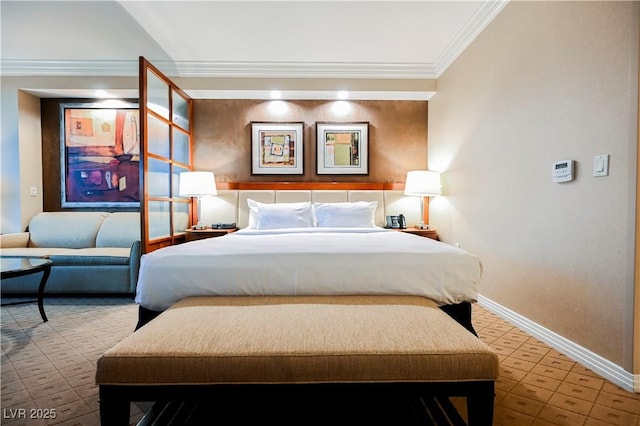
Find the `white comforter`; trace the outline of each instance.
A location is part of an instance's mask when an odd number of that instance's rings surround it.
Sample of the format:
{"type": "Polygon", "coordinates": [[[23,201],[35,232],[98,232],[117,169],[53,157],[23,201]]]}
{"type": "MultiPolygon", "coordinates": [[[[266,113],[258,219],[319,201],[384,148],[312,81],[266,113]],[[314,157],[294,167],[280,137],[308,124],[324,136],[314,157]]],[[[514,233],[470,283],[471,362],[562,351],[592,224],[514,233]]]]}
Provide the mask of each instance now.
{"type": "Polygon", "coordinates": [[[379,228],[374,229],[352,228],[300,228],[273,231],[243,230],[221,237],[201,240],[159,249],[142,257],[137,289],[136,302],[146,309],[162,311],[184,297],[206,295],[376,295],[421,295],[443,304],[475,301],[482,268],[478,258],[459,248],[426,238],[379,228]]]}

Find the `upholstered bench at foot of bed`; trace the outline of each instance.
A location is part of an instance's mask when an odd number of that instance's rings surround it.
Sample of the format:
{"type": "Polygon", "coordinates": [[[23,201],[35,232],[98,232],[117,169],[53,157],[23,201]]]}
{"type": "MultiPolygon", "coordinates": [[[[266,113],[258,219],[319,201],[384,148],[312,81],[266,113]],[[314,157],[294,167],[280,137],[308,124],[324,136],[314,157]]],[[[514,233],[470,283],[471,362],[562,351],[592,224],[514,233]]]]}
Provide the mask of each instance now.
{"type": "Polygon", "coordinates": [[[371,390],[393,387],[405,392],[421,395],[467,396],[469,424],[491,424],[493,412],[494,382],[498,375],[498,358],[491,349],[425,298],[406,296],[344,296],[336,297],[310,296],[306,297],[197,297],[182,300],[104,354],[98,361],[96,381],[100,388],[102,424],[128,424],[130,402],[184,399],[213,398],[221,392],[290,389],[367,386],[371,390]]]}

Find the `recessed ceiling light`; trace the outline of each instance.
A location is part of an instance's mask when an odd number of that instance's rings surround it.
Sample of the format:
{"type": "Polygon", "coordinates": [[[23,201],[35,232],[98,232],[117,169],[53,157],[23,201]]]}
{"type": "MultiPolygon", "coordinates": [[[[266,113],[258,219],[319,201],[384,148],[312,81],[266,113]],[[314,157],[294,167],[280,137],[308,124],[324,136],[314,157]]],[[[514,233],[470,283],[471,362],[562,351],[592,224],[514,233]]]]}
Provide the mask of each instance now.
{"type": "Polygon", "coordinates": [[[346,101],[341,100],[339,101],[335,101],[331,107],[331,111],[336,115],[340,116],[344,116],[350,113],[352,109],[352,105],[351,103],[346,101]]]}
{"type": "Polygon", "coordinates": [[[287,103],[281,100],[273,100],[268,107],[269,111],[274,114],[277,115],[282,115],[288,112],[289,111],[289,107],[287,103]]]}

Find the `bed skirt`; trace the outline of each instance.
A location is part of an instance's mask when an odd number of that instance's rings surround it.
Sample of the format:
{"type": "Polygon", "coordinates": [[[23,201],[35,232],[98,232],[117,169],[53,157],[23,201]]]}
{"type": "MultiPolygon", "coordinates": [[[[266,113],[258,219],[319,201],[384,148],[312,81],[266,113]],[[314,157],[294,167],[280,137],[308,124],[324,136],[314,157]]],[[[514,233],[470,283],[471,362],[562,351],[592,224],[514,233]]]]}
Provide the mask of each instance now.
{"type": "MultiPolygon", "coordinates": [[[[478,336],[472,324],[472,305],[469,301],[456,304],[444,305],[440,306],[441,309],[457,322],[467,329],[470,332],[476,336],[478,336]]],[[[138,316],[138,321],[135,330],[137,330],[162,313],[161,311],[156,311],[147,309],[139,305],[138,316]]]]}

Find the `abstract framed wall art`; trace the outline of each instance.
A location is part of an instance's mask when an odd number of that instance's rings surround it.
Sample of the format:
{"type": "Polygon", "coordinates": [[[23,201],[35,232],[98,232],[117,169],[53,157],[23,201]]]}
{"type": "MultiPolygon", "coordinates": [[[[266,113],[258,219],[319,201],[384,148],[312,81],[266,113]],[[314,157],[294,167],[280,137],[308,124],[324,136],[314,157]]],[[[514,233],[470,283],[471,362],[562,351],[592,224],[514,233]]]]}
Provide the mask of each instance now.
{"type": "Polygon", "coordinates": [[[125,208],[138,207],[140,199],[139,174],[140,156],[140,127],[138,103],[119,102],[117,108],[108,107],[103,103],[95,103],[63,103],[60,107],[61,207],[68,208],[104,207],[115,208],[125,208]]]}
{"type": "Polygon", "coordinates": [[[274,174],[303,175],[303,137],[304,123],[300,122],[283,123],[265,122],[251,122],[252,166],[252,175],[274,174]]]}
{"type": "Polygon", "coordinates": [[[368,175],[368,122],[354,123],[336,123],[316,122],[316,129],[317,155],[316,157],[317,174],[355,174],[368,175]]]}

